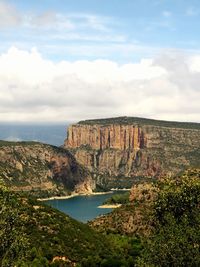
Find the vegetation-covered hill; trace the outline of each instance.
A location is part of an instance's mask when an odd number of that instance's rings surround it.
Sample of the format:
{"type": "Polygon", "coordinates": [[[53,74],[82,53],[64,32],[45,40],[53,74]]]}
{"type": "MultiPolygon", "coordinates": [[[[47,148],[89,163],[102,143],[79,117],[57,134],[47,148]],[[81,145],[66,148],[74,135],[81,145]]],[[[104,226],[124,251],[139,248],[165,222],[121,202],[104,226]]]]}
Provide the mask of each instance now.
{"type": "MultiPolygon", "coordinates": [[[[127,251],[132,251],[134,246],[129,239],[118,236],[113,236],[107,237],[96,232],[87,225],[79,222],[60,212],[33,199],[28,198],[24,195],[13,193],[2,187],[0,189],[0,254],[0,267],[27,266],[41,267],[50,266],[82,266],[86,267],[93,266],[132,266],[133,259],[127,251]]],[[[139,246],[136,239],[135,247],[139,246]]]]}
{"type": "Polygon", "coordinates": [[[152,230],[147,238],[144,239],[144,248],[137,266],[143,267],[144,266],[156,266],[160,267],[175,266],[196,267],[200,266],[200,169],[194,169],[188,171],[176,179],[172,180],[168,179],[161,183],[157,198],[152,207],[152,230]]]}
{"type": "Polygon", "coordinates": [[[200,266],[200,181],[200,169],[190,169],[180,176],[173,179],[166,178],[159,182],[154,184],[146,184],[133,187],[130,196],[130,203],[122,206],[111,213],[98,218],[89,224],[100,232],[124,234],[133,236],[134,235],[140,236],[144,248],[141,252],[141,256],[137,259],[136,267],[152,266],[161,267],[175,266],[196,267],[200,266]]]}
{"type": "Polygon", "coordinates": [[[82,223],[76,221],[56,210],[39,202],[33,198],[28,198],[23,194],[11,192],[1,185],[0,190],[0,267],[31,267],[52,266],[113,267],[173,266],[200,266],[200,215],[199,211],[200,205],[200,169],[195,169],[187,172],[175,179],[166,179],[156,184],[150,184],[138,185],[133,188],[130,195],[130,204],[126,204],[110,214],[105,216],[103,221],[97,219],[95,224],[90,225],[104,233],[99,233],[82,223]],[[106,216],[110,220],[105,221],[106,216]]]}
{"type": "Polygon", "coordinates": [[[102,125],[118,124],[125,125],[133,125],[135,124],[139,126],[142,125],[147,125],[164,127],[177,128],[192,129],[196,129],[200,130],[200,123],[190,122],[183,122],[171,121],[157,120],[144,118],[136,117],[129,117],[123,116],[125,117],[119,117],[100,119],[96,119],[80,121],[78,124],[91,125],[99,124],[102,125]]]}
{"type": "Polygon", "coordinates": [[[129,202],[129,197],[130,193],[128,192],[121,192],[123,193],[119,193],[114,195],[107,199],[105,199],[107,200],[103,202],[103,205],[107,205],[120,204],[125,204],[129,202]]]}
{"type": "Polygon", "coordinates": [[[131,190],[129,195],[125,194],[126,195],[117,195],[116,197],[110,198],[105,203],[112,203],[116,204],[119,203],[124,205],[114,210],[110,213],[98,217],[89,223],[89,225],[98,231],[102,233],[106,232],[107,233],[126,235],[130,236],[137,235],[141,236],[149,234],[151,226],[151,219],[150,208],[157,193],[157,188],[151,183],[145,183],[139,184],[134,186],[131,190]]]}

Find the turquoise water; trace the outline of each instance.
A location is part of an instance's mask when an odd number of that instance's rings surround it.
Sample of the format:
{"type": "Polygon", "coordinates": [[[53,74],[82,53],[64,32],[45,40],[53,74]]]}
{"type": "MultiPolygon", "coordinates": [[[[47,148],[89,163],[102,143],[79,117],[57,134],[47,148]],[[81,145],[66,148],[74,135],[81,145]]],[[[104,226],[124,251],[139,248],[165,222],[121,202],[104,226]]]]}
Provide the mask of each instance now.
{"type": "Polygon", "coordinates": [[[98,206],[102,204],[105,200],[115,194],[120,193],[118,192],[113,192],[115,193],[110,193],[101,195],[81,196],[79,196],[67,199],[51,200],[46,201],[46,204],[47,203],[53,207],[69,215],[73,218],[80,221],[85,223],[86,222],[93,219],[98,216],[102,214],[105,214],[112,211],[112,209],[110,209],[98,208],[98,206]]]}

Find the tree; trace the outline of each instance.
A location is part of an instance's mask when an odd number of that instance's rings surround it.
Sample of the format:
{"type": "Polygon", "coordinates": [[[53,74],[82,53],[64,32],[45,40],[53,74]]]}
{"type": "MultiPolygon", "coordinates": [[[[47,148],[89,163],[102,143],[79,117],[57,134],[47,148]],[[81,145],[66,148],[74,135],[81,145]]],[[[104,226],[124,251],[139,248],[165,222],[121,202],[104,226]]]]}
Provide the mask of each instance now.
{"type": "Polygon", "coordinates": [[[160,191],[158,194],[157,200],[153,206],[154,224],[153,230],[150,236],[145,240],[144,245],[145,248],[138,262],[138,266],[163,266],[161,267],[170,266],[200,266],[200,214],[199,210],[200,206],[200,169],[186,171],[184,175],[173,180],[166,180],[160,184],[160,191]]]}
{"type": "Polygon", "coordinates": [[[25,234],[18,229],[23,228],[23,226],[18,213],[18,207],[19,203],[12,193],[7,190],[4,186],[0,186],[0,266],[4,267],[21,266],[26,255],[27,248],[29,244],[28,240],[25,234]]]}

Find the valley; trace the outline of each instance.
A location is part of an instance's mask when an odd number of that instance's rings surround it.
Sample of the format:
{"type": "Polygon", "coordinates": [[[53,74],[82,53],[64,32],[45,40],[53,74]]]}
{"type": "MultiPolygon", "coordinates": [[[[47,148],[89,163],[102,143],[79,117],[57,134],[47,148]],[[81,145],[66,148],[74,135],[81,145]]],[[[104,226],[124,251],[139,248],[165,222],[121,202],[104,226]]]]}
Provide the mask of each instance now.
{"type": "Polygon", "coordinates": [[[200,154],[200,123],[184,123],[157,121],[138,118],[119,117],[110,119],[83,121],[69,127],[66,139],[62,148],[37,142],[16,142],[0,141],[0,202],[1,206],[0,231],[0,263],[2,267],[39,266],[118,267],[169,266],[172,261],[172,266],[197,266],[200,261],[199,244],[199,234],[200,154]],[[116,190],[112,194],[108,193],[113,189],[130,188],[128,192],[123,191],[123,195],[116,190]],[[113,210],[97,208],[105,205],[112,205],[113,210]],[[163,255],[161,248],[164,243],[168,244],[163,255]],[[183,244],[187,244],[184,249],[179,250],[183,244]]]}

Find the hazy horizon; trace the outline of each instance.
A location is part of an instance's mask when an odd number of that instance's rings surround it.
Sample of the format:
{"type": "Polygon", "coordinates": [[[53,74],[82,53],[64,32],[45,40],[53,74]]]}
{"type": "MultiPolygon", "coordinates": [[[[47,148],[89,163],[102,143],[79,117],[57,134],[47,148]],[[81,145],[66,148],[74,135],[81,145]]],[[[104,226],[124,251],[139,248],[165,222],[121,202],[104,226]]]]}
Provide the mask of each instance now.
{"type": "Polygon", "coordinates": [[[122,117],[131,117],[153,120],[169,121],[173,122],[177,122],[196,123],[200,123],[200,121],[187,121],[183,119],[184,120],[171,120],[161,119],[157,119],[153,117],[149,117],[133,116],[128,116],[124,115],[122,116],[118,116],[108,117],[110,116],[104,117],[106,116],[98,117],[94,118],[90,117],[80,120],[66,121],[58,121],[60,122],[52,121],[47,121],[49,122],[43,121],[38,122],[32,121],[34,122],[28,121],[23,122],[7,121],[9,122],[4,121],[0,121],[0,125],[20,126],[39,126],[43,127],[54,126],[66,126],[66,127],[72,124],[75,124],[81,121],[88,120],[89,120],[108,119],[122,117]]]}
{"type": "Polygon", "coordinates": [[[68,125],[47,125],[21,124],[1,124],[0,122],[0,140],[17,142],[26,141],[33,141],[38,142],[59,146],[63,145],[65,139],[67,135],[67,129],[68,125]]]}
{"type": "Polygon", "coordinates": [[[103,116],[94,118],[92,117],[84,118],[80,120],[64,121],[58,121],[60,122],[52,121],[47,121],[49,122],[43,121],[38,121],[40,122],[34,121],[26,121],[22,122],[8,121],[0,121],[0,125],[15,126],[39,126],[43,127],[54,126],[66,126],[66,127],[70,125],[75,124],[81,121],[90,120],[108,119],[122,117],[133,117],[145,119],[156,120],[167,121],[176,122],[195,123],[200,123],[200,121],[187,121],[183,119],[184,120],[172,120],[162,119],[158,119],[154,117],[150,117],[132,116],[128,116],[124,115],[122,116],[115,116],[111,117],[107,116],[108,117],[103,116]]]}

